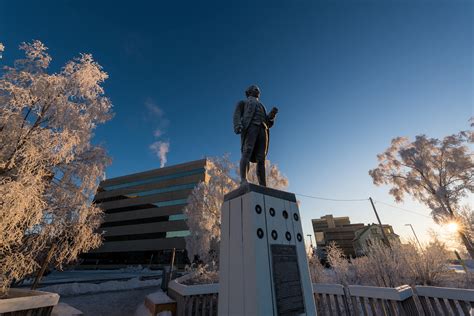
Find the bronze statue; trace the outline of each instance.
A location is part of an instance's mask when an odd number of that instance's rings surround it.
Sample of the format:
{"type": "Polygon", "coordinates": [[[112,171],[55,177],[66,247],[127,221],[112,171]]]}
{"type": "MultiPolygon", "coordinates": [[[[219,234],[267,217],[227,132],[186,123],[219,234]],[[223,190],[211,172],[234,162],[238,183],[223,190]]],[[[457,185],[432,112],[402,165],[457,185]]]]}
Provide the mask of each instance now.
{"type": "Polygon", "coordinates": [[[247,183],[247,175],[249,167],[249,162],[257,163],[257,176],[259,185],[266,186],[265,165],[266,156],[268,152],[269,136],[269,130],[273,125],[278,109],[275,107],[267,114],[265,107],[259,100],[260,94],[260,89],[255,85],[251,85],[245,92],[247,99],[238,102],[233,117],[234,132],[241,135],[241,153],[240,168],[241,184],[247,183]]]}

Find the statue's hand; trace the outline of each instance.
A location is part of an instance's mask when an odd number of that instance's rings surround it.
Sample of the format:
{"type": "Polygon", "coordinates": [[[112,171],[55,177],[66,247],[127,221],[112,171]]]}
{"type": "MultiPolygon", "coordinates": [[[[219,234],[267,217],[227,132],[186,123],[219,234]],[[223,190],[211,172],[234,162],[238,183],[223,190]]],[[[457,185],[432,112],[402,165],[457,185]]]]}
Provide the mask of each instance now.
{"type": "Polygon", "coordinates": [[[269,118],[272,119],[274,119],[276,115],[278,112],[278,108],[274,107],[273,107],[269,114],[269,118]]]}
{"type": "Polygon", "coordinates": [[[235,133],[237,134],[241,134],[242,132],[242,128],[243,130],[242,126],[237,126],[235,129],[235,133]]]}

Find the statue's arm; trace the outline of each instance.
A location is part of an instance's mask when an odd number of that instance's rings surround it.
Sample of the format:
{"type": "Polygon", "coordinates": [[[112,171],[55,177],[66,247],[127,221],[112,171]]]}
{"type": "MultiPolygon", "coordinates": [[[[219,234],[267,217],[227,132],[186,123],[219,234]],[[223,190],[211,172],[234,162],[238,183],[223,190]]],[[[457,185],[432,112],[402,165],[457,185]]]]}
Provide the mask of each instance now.
{"type": "Polygon", "coordinates": [[[269,114],[267,116],[267,125],[270,129],[274,124],[275,119],[276,117],[277,112],[278,114],[278,109],[275,107],[273,107],[269,114]]]}
{"type": "Polygon", "coordinates": [[[242,121],[242,117],[245,103],[243,102],[245,101],[239,101],[236,106],[234,112],[233,119],[233,123],[234,131],[236,134],[240,134],[243,128],[242,121]]]}

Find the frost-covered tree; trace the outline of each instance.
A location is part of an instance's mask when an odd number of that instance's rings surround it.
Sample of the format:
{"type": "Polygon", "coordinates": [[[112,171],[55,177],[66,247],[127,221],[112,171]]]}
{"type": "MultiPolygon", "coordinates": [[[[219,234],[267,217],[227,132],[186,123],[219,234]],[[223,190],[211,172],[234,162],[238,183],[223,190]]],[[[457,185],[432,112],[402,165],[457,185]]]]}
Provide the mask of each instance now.
{"type": "MultiPolygon", "coordinates": [[[[474,241],[474,210],[471,205],[467,204],[461,207],[460,211],[457,212],[457,217],[458,221],[457,222],[458,230],[463,231],[466,236],[469,240],[474,241]]],[[[457,243],[460,241],[458,240],[455,242],[457,243]]]]}
{"type": "MultiPolygon", "coordinates": [[[[403,201],[406,193],[429,207],[433,218],[436,222],[457,221],[463,199],[474,192],[474,157],[469,146],[470,138],[472,138],[472,132],[462,132],[458,134],[447,136],[441,140],[420,135],[412,142],[403,137],[398,137],[392,140],[391,146],[383,153],[378,155],[379,166],[368,172],[373,179],[374,184],[378,185],[387,184],[392,186],[389,192],[397,202],[403,201]]],[[[473,241],[460,229],[459,235],[470,256],[474,259],[474,250],[473,241]]]]}
{"type": "MultiPolygon", "coordinates": [[[[207,264],[218,263],[219,255],[220,236],[221,206],[223,202],[224,195],[238,187],[239,180],[236,176],[236,165],[229,160],[227,156],[208,159],[206,167],[206,179],[197,185],[188,199],[188,204],[184,210],[187,217],[187,224],[191,234],[186,239],[186,247],[189,258],[191,262],[198,258],[202,263],[207,264]]],[[[277,166],[272,164],[267,159],[266,163],[267,173],[267,186],[277,189],[285,189],[288,185],[288,181],[286,177],[282,175],[277,166]]],[[[255,175],[255,166],[253,163],[250,168],[249,177],[249,182],[258,183],[257,179],[255,175]]]]}
{"type": "Polygon", "coordinates": [[[102,211],[90,203],[109,160],[103,148],[91,144],[92,133],[96,126],[111,118],[111,102],[104,94],[102,83],[108,76],[89,54],[83,54],[68,63],[58,72],[49,74],[48,69],[51,59],[46,47],[39,40],[31,43],[23,43],[19,48],[25,52],[25,59],[16,60],[13,66],[4,68],[0,78],[0,294],[6,291],[13,280],[19,280],[37,270],[47,253],[51,252],[51,263],[57,266],[75,259],[80,253],[99,246],[101,242],[101,236],[96,230],[100,224],[102,211]]]}
{"type": "Polygon", "coordinates": [[[205,180],[199,183],[194,189],[188,199],[188,203],[184,210],[187,220],[187,224],[191,234],[186,238],[186,248],[190,261],[192,262],[198,259],[206,263],[217,262],[219,252],[220,228],[220,210],[224,195],[236,188],[238,183],[232,173],[235,167],[228,157],[224,156],[225,157],[208,159],[206,166],[206,171],[205,180]]]}

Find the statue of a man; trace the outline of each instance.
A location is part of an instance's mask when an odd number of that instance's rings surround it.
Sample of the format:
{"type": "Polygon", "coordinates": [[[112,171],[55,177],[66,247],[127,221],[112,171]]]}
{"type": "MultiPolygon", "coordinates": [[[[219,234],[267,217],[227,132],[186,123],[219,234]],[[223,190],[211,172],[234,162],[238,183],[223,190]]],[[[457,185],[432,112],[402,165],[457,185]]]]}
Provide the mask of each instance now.
{"type": "Polygon", "coordinates": [[[265,163],[266,156],[268,152],[269,136],[269,130],[273,125],[278,109],[275,107],[267,114],[265,107],[259,100],[260,94],[260,89],[255,85],[251,85],[245,92],[247,99],[238,102],[233,117],[234,130],[236,134],[241,134],[241,153],[240,168],[241,184],[247,183],[247,175],[249,167],[249,162],[257,162],[257,176],[259,185],[266,186],[265,163]]]}

